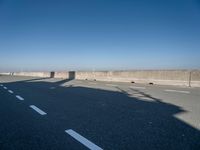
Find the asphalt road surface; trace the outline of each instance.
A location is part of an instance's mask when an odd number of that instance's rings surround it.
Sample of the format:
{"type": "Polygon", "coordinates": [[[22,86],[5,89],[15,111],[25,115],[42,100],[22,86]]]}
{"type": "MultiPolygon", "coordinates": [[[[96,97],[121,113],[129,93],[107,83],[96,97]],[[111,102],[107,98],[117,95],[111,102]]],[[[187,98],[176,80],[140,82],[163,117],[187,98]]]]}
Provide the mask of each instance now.
{"type": "Polygon", "coordinates": [[[200,150],[200,88],[193,88],[170,86],[147,85],[143,84],[105,82],[93,81],[69,80],[46,78],[20,77],[9,76],[0,76],[0,149],[3,150],[99,150],[187,150],[200,150]]]}

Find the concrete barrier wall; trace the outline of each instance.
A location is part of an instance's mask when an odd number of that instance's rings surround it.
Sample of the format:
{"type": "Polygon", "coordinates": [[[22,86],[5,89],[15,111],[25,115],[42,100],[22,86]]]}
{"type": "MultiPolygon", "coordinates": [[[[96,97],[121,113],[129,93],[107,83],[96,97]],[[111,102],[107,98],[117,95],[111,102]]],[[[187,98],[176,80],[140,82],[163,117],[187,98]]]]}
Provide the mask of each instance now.
{"type": "Polygon", "coordinates": [[[200,70],[192,70],[194,71],[186,70],[142,70],[140,71],[98,71],[94,72],[90,71],[82,71],[72,72],[74,71],[66,72],[22,72],[8,73],[11,75],[25,76],[44,77],[50,77],[68,79],[73,79],[86,80],[84,79],[91,80],[104,81],[123,82],[127,82],[144,83],[148,84],[151,83],[161,85],[176,85],[185,86],[200,87],[200,70]]]}
{"type": "Polygon", "coordinates": [[[94,72],[76,72],[76,79],[84,79],[93,80],[95,79],[101,81],[111,81],[126,82],[145,83],[150,83],[168,85],[180,85],[189,86],[189,77],[190,71],[185,70],[179,71],[156,71],[158,70],[154,71],[150,70],[152,71],[114,71],[94,72]]]}
{"type": "Polygon", "coordinates": [[[45,79],[45,77],[49,78],[47,77],[57,78],[70,79],[68,78],[73,79],[75,78],[75,72],[71,71],[68,72],[68,71],[65,72],[22,72],[6,73],[2,73],[2,75],[5,74],[3,75],[8,75],[23,76],[38,77],[44,77],[45,79]]]}
{"type": "Polygon", "coordinates": [[[67,79],[69,78],[69,72],[55,72],[54,77],[54,78],[58,78],[67,79]]]}
{"type": "Polygon", "coordinates": [[[11,75],[20,76],[26,76],[39,77],[50,77],[50,72],[15,72],[11,75]]]}
{"type": "Polygon", "coordinates": [[[190,87],[200,87],[200,71],[198,70],[194,71],[191,71],[190,75],[191,81],[190,85],[192,86],[190,87]]]}
{"type": "Polygon", "coordinates": [[[3,72],[5,73],[0,73],[0,75],[11,75],[10,71],[9,73],[7,72],[8,73],[3,72]]]}

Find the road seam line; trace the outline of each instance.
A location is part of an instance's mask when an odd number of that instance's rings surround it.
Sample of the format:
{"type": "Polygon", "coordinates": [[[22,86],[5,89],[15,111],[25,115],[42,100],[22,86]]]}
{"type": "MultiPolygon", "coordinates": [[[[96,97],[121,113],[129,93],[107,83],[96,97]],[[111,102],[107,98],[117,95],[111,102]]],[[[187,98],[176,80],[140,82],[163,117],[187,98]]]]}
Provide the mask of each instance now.
{"type": "Polygon", "coordinates": [[[20,100],[24,100],[24,98],[20,97],[22,96],[16,95],[16,99],[17,98],[20,100]]]}
{"type": "Polygon", "coordinates": [[[34,105],[32,105],[28,106],[37,112],[41,115],[46,115],[47,113],[43,111],[34,105]]]}
{"type": "Polygon", "coordinates": [[[90,141],[79,134],[71,129],[67,129],[69,130],[65,130],[65,132],[81,143],[91,150],[104,150],[98,146],[90,141]]]}

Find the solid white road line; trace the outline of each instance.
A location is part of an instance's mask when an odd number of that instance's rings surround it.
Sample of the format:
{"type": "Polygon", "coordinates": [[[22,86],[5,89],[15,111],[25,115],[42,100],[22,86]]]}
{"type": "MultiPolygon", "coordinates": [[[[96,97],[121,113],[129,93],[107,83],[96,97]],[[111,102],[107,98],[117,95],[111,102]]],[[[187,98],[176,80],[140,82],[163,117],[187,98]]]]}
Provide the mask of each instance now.
{"type": "Polygon", "coordinates": [[[89,84],[94,85],[98,84],[96,83],[94,83],[90,82],[89,84]]]}
{"type": "Polygon", "coordinates": [[[31,105],[29,106],[41,115],[46,115],[47,113],[43,111],[34,105],[31,105]]]}
{"type": "Polygon", "coordinates": [[[137,89],[146,89],[146,87],[142,87],[134,86],[130,86],[130,88],[137,89]]]}
{"type": "Polygon", "coordinates": [[[169,92],[173,92],[182,93],[189,94],[191,92],[187,91],[183,91],[175,90],[174,90],[167,89],[163,91],[169,92]]]}
{"type": "Polygon", "coordinates": [[[12,90],[8,90],[9,93],[13,94],[13,91],[12,90]]]}
{"type": "Polygon", "coordinates": [[[91,150],[103,150],[103,149],[93,143],[79,134],[71,129],[65,130],[66,134],[67,133],[75,139],[84,145],[91,150]]]}
{"type": "Polygon", "coordinates": [[[17,98],[20,100],[24,100],[24,98],[20,97],[22,96],[16,95],[16,99],[17,98]]]}
{"type": "Polygon", "coordinates": [[[118,85],[110,84],[106,84],[107,86],[111,86],[116,87],[118,85]]]}
{"type": "Polygon", "coordinates": [[[4,86],[3,88],[6,89],[8,88],[4,86]]]}

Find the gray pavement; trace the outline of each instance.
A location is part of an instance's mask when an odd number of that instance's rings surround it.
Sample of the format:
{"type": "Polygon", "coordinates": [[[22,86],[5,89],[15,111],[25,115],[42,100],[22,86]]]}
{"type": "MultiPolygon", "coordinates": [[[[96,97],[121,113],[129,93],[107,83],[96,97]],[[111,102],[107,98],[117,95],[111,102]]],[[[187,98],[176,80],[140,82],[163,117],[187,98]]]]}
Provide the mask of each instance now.
{"type": "Polygon", "coordinates": [[[147,150],[162,149],[167,150],[171,149],[200,150],[200,88],[193,88],[173,86],[165,86],[125,83],[76,80],[71,80],[48,78],[20,77],[18,76],[0,76],[0,134],[0,149],[16,150],[17,149],[24,150],[31,149],[38,150],[45,149],[52,150],[67,149],[74,150],[72,149],[115,150],[147,150]]]}

